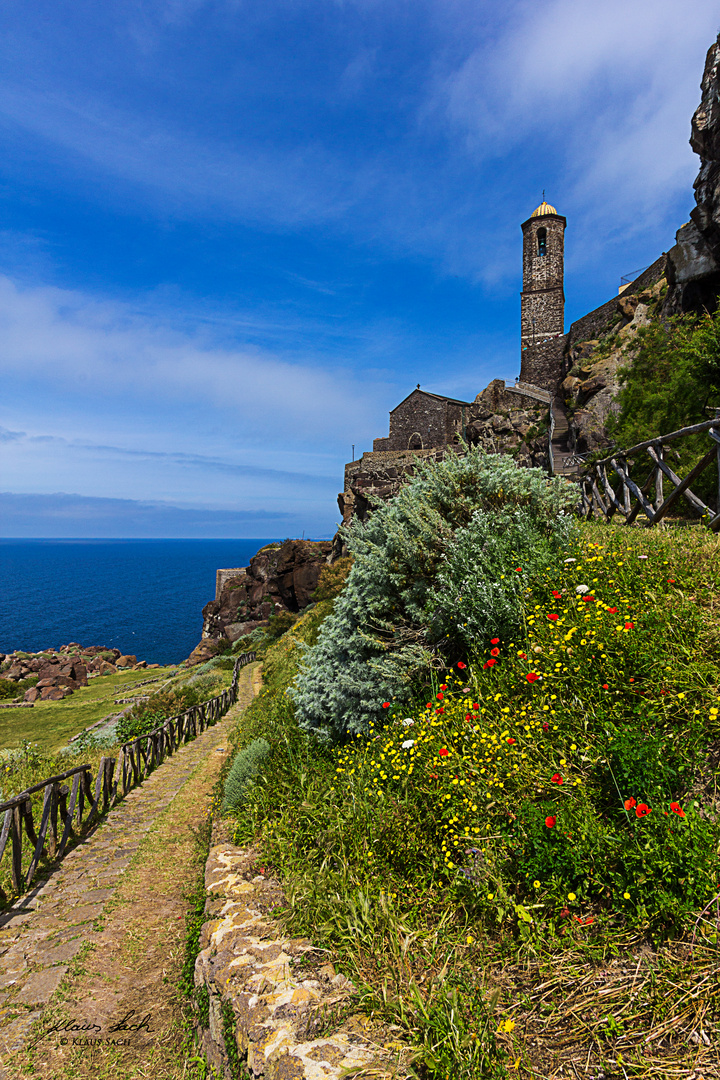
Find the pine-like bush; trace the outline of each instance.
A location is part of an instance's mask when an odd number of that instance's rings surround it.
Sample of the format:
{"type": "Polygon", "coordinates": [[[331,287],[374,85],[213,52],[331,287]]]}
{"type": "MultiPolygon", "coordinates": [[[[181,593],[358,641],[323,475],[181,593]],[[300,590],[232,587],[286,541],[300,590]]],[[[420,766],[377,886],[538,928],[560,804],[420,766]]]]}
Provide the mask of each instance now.
{"type": "Polygon", "coordinates": [[[518,468],[507,455],[486,455],[474,448],[463,455],[450,454],[440,463],[418,461],[415,477],[390,501],[378,506],[366,524],[355,522],[344,534],[354,560],[345,588],[321,629],[317,643],[307,652],[292,691],[300,726],[336,740],[367,729],[369,722],[382,716],[382,701],[403,700],[421,671],[431,665],[443,645],[466,639],[457,627],[468,620],[457,587],[468,579],[468,595],[485,605],[485,615],[475,617],[476,633],[501,616],[506,626],[512,611],[518,612],[518,582],[511,575],[522,551],[526,562],[543,557],[566,540],[568,525],[567,512],[577,500],[575,488],[559,478],[551,480],[540,470],[518,468]],[[462,576],[465,563],[470,575],[462,576]]]}
{"type": "Polygon", "coordinates": [[[237,812],[242,802],[249,784],[259,775],[264,760],[270,752],[270,745],[264,738],[258,738],[251,741],[246,747],[239,751],[235,757],[225,782],[223,804],[222,809],[224,813],[237,812]]]}

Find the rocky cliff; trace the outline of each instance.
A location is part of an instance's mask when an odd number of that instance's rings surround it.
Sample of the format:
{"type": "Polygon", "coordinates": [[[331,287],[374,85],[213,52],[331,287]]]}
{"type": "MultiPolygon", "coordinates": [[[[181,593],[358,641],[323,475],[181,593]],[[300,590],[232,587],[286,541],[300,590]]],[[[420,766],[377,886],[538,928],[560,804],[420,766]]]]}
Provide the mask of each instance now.
{"type": "Polygon", "coordinates": [[[283,544],[269,545],[261,550],[251,559],[248,567],[218,573],[219,586],[217,597],[203,608],[202,640],[188,659],[189,664],[199,663],[212,656],[222,642],[233,643],[267,622],[270,617],[285,612],[296,613],[307,607],[318,584],[321,572],[332,556],[333,541],[286,540],[283,544]]]}
{"type": "Polygon", "coordinates": [[[678,231],[675,245],[668,253],[668,278],[670,285],[667,307],[668,312],[715,310],[720,289],[720,34],[708,51],[701,87],[701,102],[692,119],[690,144],[700,158],[700,169],[694,184],[696,206],[691,213],[691,221],[678,231]]]}

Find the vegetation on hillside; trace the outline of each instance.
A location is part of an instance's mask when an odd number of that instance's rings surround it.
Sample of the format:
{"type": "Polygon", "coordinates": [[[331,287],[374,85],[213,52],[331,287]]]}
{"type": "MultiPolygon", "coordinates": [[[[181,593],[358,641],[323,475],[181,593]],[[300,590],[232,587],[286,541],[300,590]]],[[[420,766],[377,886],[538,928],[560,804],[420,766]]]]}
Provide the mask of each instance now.
{"type": "MultiPolygon", "coordinates": [[[[619,373],[624,383],[617,398],[621,409],[617,418],[609,418],[608,431],[618,446],[626,448],[652,438],[710,419],[714,409],[720,408],[720,309],[713,315],[675,317],[665,322],[653,322],[639,330],[628,349],[628,364],[619,373]]],[[[669,452],[669,463],[684,476],[709,449],[709,438],[703,433],[678,440],[669,452]]],[[[700,495],[713,497],[715,484],[709,473],[693,489],[700,495]]]]}
{"type": "Polygon", "coordinates": [[[346,542],[354,560],[344,588],[321,631],[317,644],[307,652],[292,690],[300,725],[336,739],[367,731],[382,700],[410,700],[413,684],[453,654],[464,654],[471,642],[491,629],[508,635],[520,626],[522,581],[567,543],[571,522],[567,513],[577,500],[576,490],[562,479],[549,480],[540,469],[519,469],[507,455],[487,455],[474,448],[463,455],[449,455],[442,463],[418,462],[414,478],[391,500],[378,506],[367,523],[356,522],[346,531],[346,542]]]}
{"type": "MultiPolygon", "coordinates": [[[[720,587],[716,538],[699,530],[656,532],[586,525],[531,565],[492,547],[492,562],[466,565],[477,594],[439,585],[448,561],[439,557],[420,597],[443,596],[445,626],[463,627],[487,595],[501,615],[506,598],[518,600],[520,617],[507,627],[479,621],[470,634],[446,638],[446,667],[415,667],[402,698],[387,694],[381,667],[368,667],[367,730],[336,722],[330,707],[325,731],[341,737],[320,739],[303,722],[294,685],[308,685],[311,658],[339,615],[378,586],[360,579],[378,565],[358,543],[352,572],[339,599],[318,604],[266,651],[263,690],[235,734],[240,749],[262,736],[271,751],[237,806],[236,840],[257,843],[263,863],[277,872],[285,885],[287,928],[330,950],[358,986],[366,1008],[403,1026],[417,1049],[416,1072],[424,1077],[550,1076],[573,1059],[611,1076],[660,1076],[665,1065],[690,1071],[712,1052],[701,1039],[686,1041],[718,1012],[718,992],[707,974],[718,959],[717,895],[720,824],[715,778],[720,743],[717,616],[720,587]]],[[[360,633],[348,642],[348,663],[366,646],[360,633]]]]}

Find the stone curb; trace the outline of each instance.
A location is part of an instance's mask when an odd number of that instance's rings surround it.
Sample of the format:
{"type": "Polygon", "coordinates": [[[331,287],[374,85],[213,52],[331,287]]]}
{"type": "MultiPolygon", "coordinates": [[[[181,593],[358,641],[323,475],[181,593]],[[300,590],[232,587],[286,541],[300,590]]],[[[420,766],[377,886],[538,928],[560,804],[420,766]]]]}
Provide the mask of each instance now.
{"type": "Polygon", "coordinates": [[[255,852],[221,841],[223,826],[217,822],[205,869],[206,914],[212,917],[201,927],[200,950],[195,966],[195,991],[207,991],[209,999],[208,1028],[198,1024],[199,1041],[208,1063],[229,1080],[232,1075],[226,1040],[229,1027],[234,1030],[235,1047],[231,1047],[254,1080],[333,1080],[371,1075],[379,1080],[406,1075],[396,1064],[397,1056],[370,1037],[372,1025],[363,1017],[352,1017],[330,1034],[313,1038],[323,1023],[323,1015],[351,1003],[356,988],[306,939],[287,937],[269,913],[284,901],[279,883],[258,873],[255,852]],[[304,971],[295,975],[292,968],[302,962],[304,971]]]}

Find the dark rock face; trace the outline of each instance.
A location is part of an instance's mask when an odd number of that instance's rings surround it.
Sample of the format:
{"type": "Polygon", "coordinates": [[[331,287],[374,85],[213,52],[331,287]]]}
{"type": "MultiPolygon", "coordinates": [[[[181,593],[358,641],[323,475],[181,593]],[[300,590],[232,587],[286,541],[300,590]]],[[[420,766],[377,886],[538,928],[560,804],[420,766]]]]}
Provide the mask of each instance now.
{"type": "Polygon", "coordinates": [[[192,655],[192,662],[197,663],[211,655],[215,644],[223,639],[233,643],[267,621],[273,615],[284,611],[296,613],[307,607],[317,586],[320,575],[332,553],[332,541],[287,540],[281,545],[261,549],[251,560],[249,566],[238,571],[236,575],[225,580],[219,596],[203,608],[203,640],[192,655]]]}
{"type": "Polygon", "coordinates": [[[720,289],[720,35],[708,51],[701,87],[701,102],[693,116],[690,142],[693,149],[700,157],[700,170],[694,184],[696,205],[690,216],[692,221],[678,230],[675,246],[668,252],[668,278],[670,286],[667,305],[667,313],[715,310],[720,289]]]}

